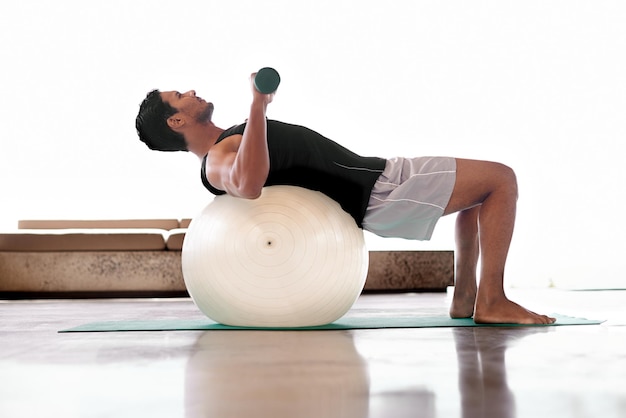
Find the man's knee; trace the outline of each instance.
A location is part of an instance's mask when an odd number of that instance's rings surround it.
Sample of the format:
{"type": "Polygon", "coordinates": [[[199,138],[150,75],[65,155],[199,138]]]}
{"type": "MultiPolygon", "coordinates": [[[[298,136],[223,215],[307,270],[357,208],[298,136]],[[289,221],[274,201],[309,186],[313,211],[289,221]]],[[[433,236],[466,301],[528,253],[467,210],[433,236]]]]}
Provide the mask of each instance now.
{"type": "Polygon", "coordinates": [[[518,188],[517,177],[515,171],[510,167],[504,164],[496,163],[497,167],[497,172],[496,176],[501,186],[513,194],[517,199],[518,193],[518,188]]]}

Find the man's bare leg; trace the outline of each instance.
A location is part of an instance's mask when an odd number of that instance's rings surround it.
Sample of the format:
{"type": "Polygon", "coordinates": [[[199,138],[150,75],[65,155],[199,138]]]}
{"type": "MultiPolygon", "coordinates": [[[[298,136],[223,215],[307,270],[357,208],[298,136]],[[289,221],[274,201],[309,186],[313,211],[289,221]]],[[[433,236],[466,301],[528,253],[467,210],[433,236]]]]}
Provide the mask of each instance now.
{"type": "Polygon", "coordinates": [[[514,172],[503,164],[481,161],[457,159],[457,176],[455,186],[445,214],[457,212],[478,207],[478,232],[481,263],[480,281],[477,290],[473,320],[478,323],[499,323],[544,324],[555,322],[553,318],[534,313],[511,301],[506,297],[503,284],[504,270],[515,223],[517,196],[517,184],[514,172]]]}
{"type": "Polygon", "coordinates": [[[474,313],[474,308],[477,292],[476,274],[478,261],[480,252],[479,247],[478,220],[479,206],[473,208],[462,210],[457,216],[455,234],[456,247],[455,266],[455,285],[453,298],[450,310],[450,316],[453,318],[471,318],[474,313]]]}

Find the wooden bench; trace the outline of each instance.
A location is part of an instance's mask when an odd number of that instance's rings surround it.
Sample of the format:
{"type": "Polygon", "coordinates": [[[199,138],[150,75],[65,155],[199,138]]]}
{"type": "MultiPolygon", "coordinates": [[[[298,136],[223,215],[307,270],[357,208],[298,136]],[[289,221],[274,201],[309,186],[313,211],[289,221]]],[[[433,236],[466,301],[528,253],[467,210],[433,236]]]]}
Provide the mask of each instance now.
{"type": "MultiPolygon", "coordinates": [[[[190,219],[131,220],[20,220],[16,231],[0,233],[0,298],[83,297],[183,296],[187,295],[182,274],[181,261],[182,244],[190,219]]],[[[452,251],[370,251],[369,269],[364,292],[442,291],[454,284],[454,255],[452,251]]]]}

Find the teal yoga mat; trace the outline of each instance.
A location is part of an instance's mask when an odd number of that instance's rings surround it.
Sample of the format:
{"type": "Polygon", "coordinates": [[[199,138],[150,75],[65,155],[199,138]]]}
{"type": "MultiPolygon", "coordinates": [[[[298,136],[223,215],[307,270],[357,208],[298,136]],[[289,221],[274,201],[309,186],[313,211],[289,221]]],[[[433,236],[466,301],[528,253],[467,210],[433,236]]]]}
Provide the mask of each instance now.
{"type": "MultiPolygon", "coordinates": [[[[443,316],[431,316],[427,317],[354,317],[342,318],[331,324],[311,327],[289,328],[280,328],[236,327],[219,324],[207,319],[186,320],[182,319],[166,320],[147,320],[94,322],[63,330],[58,332],[111,332],[134,331],[182,331],[197,330],[201,331],[250,330],[290,330],[307,331],[330,330],[371,329],[398,328],[463,327],[523,327],[528,325],[502,324],[477,324],[471,319],[453,319],[443,316]]],[[[596,325],[605,321],[595,320],[552,314],[558,320],[553,324],[547,325],[529,325],[536,326],[590,325],[596,325]]]]}

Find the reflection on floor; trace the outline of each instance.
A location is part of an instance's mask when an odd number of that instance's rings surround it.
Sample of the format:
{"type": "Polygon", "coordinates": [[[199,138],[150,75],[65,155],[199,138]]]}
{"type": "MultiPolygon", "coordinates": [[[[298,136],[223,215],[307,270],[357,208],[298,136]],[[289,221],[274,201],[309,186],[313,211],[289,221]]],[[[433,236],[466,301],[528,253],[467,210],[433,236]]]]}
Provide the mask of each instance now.
{"type": "MultiPolygon", "coordinates": [[[[554,290],[512,292],[514,299],[537,311],[608,320],[601,325],[528,328],[440,328],[334,331],[280,332],[275,331],[143,332],[58,334],[58,330],[93,321],[144,319],[203,318],[189,299],[157,299],[56,301],[0,301],[0,417],[362,417],[626,417],[626,291],[569,292],[554,290]]],[[[348,315],[441,315],[447,312],[449,294],[396,294],[392,295],[367,295],[360,298],[348,315]]]]}

